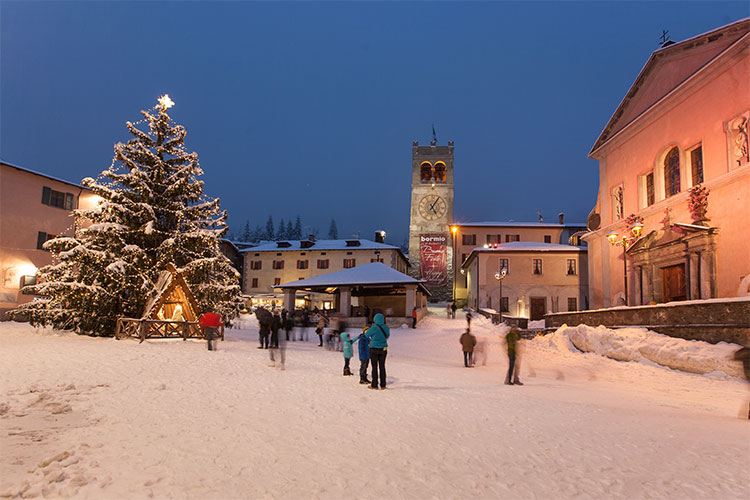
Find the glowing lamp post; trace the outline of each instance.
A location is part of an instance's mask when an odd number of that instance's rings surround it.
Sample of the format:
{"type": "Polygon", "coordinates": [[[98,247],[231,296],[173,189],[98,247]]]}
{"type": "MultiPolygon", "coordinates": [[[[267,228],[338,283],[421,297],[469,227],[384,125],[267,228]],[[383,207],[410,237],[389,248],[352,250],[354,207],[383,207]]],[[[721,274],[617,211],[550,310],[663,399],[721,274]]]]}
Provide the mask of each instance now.
{"type": "Polygon", "coordinates": [[[502,318],[502,281],[507,274],[507,270],[505,266],[496,271],[494,274],[495,279],[499,282],[499,292],[498,309],[501,320],[502,318]]]}
{"type": "Polygon", "coordinates": [[[454,225],[450,227],[452,235],[452,249],[453,257],[452,261],[453,266],[452,287],[452,299],[454,303],[456,299],[456,246],[456,234],[459,227],[454,225]]]}
{"type": "Polygon", "coordinates": [[[624,285],[625,305],[629,306],[627,271],[627,257],[626,250],[630,245],[631,243],[639,238],[644,225],[637,221],[630,226],[630,237],[624,235],[620,237],[620,236],[614,229],[606,235],[608,240],[612,245],[618,245],[623,247],[624,279],[624,285]]]}

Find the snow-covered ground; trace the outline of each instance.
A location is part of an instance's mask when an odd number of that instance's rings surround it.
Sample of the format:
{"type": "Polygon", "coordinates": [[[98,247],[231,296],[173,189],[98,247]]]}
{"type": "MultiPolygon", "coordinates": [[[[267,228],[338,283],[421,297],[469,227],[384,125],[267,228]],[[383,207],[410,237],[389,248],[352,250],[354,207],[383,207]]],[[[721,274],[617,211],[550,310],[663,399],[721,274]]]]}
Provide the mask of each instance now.
{"type": "Polygon", "coordinates": [[[289,342],[285,372],[268,366],[268,351],[257,349],[257,330],[252,320],[243,321],[243,329],[229,330],[217,352],[210,352],[199,341],[157,340],[143,342],[85,337],[12,323],[0,323],[0,497],[148,498],[410,498],[749,498],[750,421],[739,417],[747,412],[748,385],[738,377],[739,367],[723,358],[737,346],[675,341],[652,333],[575,327],[524,342],[520,387],[502,385],[507,364],[501,339],[507,328],[477,317],[471,325],[486,355],[473,370],[464,368],[458,339],[465,327],[465,319],[447,320],[443,308],[436,308],[415,329],[393,329],[387,362],[389,388],[385,391],[368,390],[354,377],[342,377],[342,353],[320,349],[311,328],[308,343],[289,342]],[[667,368],[676,358],[709,373],[702,375],[667,368]]]}

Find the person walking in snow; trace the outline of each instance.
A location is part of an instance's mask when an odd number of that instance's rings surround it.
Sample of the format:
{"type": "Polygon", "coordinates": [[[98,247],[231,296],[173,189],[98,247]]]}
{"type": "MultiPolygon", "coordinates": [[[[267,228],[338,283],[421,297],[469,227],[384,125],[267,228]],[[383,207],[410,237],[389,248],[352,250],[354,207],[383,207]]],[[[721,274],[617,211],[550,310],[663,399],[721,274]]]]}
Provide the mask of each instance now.
{"type": "Polygon", "coordinates": [[[470,329],[472,318],[472,316],[471,311],[467,311],[466,314],[467,325],[467,329],[471,330],[470,329]]]}
{"type": "Polygon", "coordinates": [[[366,325],[369,325],[371,322],[370,318],[371,312],[370,308],[366,305],[364,310],[364,314],[366,319],[366,325]]]}
{"type": "Polygon", "coordinates": [[[223,329],[223,324],[220,316],[212,310],[209,310],[199,317],[199,323],[204,331],[204,336],[207,341],[209,351],[213,351],[217,350],[216,340],[219,336],[219,329],[223,329]]]}
{"type": "Polygon", "coordinates": [[[455,303],[456,302],[452,302],[450,307],[451,309],[451,315],[452,319],[456,319],[455,318],[457,307],[455,303]]]}
{"type": "Polygon", "coordinates": [[[415,329],[416,327],[418,313],[417,315],[417,308],[415,305],[412,310],[412,329],[415,329]]]}
{"type": "Polygon", "coordinates": [[[452,310],[452,304],[450,301],[448,304],[447,302],[446,309],[447,319],[449,319],[451,318],[452,310]]]}
{"type": "Polygon", "coordinates": [[[315,331],[319,338],[319,347],[323,347],[323,335],[326,323],[324,315],[321,312],[318,317],[317,325],[315,331]]]}
{"type": "Polygon", "coordinates": [[[509,363],[509,366],[505,381],[505,385],[523,385],[520,381],[518,376],[517,355],[519,350],[520,332],[517,328],[512,328],[506,336],[506,340],[509,363]]]}
{"type": "Polygon", "coordinates": [[[286,335],[286,340],[289,341],[290,339],[290,332],[291,334],[291,340],[295,342],[295,335],[293,332],[293,326],[294,324],[293,315],[289,314],[286,318],[282,318],[283,327],[285,331],[286,335]]]}
{"type": "Polygon", "coordinates": [[[385,324],[385,319],[382,313],[378,313],[373,317],[374,323],[365,333],[369,341],[370,349],[370,358],[372,362],[372,381],[369,389],[377,389],[379,380],[381,390],[386,389],[386,370],[385,365],[388,345],[387,340],[390,334],[389,328],[385,324]]]}
{"type": "Polygon", "coordinates": [[[476,340],[475,336],[471,334],[468,329],[460,336],[460,342],[462,346],[464,361],[464,367],[473,367],[473,354],[474,348],[476,344],[476,340]]]}
{"type": "Polygon", "coordinates": [[[278,311],[275,311],[273,317],[270,327],[271,331],[271,336],[270,347],[279,347],[279,330],[281,326],[281,319],[278,311]]]}
{"type": "Polygon", "coordinates": [[[269,323],[264,321],[260,322],[259,337],[260,344],[259,349],[267,349],[269,345],[270,327],[269,323]]]}
{"type": "Polygon", "coordinates": [[[280,370],[285,370],[286,339],[283,335],[279,336],[277,329],[276,341],[274,345],[273,340],[273,333],[272,336],[272,344],[269,349],[269,366],[278,368],[280,370]]]}
{"type": "Polygon", "coordinates": [[[341,331],[340,336],[341,343],[344,360],[343,376],[349,376],[353,375],[350,369],[350,361],[353,356],[353,340],[348,332],[346,332],[346,326],[342,323],[340,326],[341,331]]]}
{"type": "Polygon", "coordinates": [[[358,343],[358,355],[360,362],[360,367],[359,371],[360,379],[360,384],[369,384],[372,382],[367,379],[367,371],[370,359],[369,344],[369,340],[365,333],[369,327],[366,325],[361,333],[356,340],[358,343]]]}

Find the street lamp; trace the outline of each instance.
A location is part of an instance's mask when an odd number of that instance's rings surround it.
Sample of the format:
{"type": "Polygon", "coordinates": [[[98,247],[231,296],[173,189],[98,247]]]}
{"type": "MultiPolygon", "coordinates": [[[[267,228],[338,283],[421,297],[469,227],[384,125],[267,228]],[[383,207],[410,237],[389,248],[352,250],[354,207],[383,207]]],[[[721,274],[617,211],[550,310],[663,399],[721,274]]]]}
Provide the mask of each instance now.
{"type": "Polygon", "coordinates": [[[453,271],[452,282],[452,299],[455,304],[456,297],[456,234],[459,226],[452,225],[450,228],[452,235],[452,254],[453,252],[452,261],[453,266],[452,273],[453,271]]]}
{"type": "Polygon", "coordinates": [[[502,318],[502,297],[503,299],[502,292],[502,281],[507,274],[507,268],[503,266],[497,271],[494,274],[495,279],[499,282],[499,290],[498,311],[501,320],[502,318]]]}
{"type": "Polygon", "coordinates": [[[638,221],[637,221],[629,227],[631,235],[630,237],[624,235],[621,237],[614,229],[607,234],[608,241],[613,245],[618,245],[623,247],[624,277],[624,284],[625,306],[629,305],[627,274],[627,258],[626,251],[632,242],[639,238],[644,225],[638,221]]]}

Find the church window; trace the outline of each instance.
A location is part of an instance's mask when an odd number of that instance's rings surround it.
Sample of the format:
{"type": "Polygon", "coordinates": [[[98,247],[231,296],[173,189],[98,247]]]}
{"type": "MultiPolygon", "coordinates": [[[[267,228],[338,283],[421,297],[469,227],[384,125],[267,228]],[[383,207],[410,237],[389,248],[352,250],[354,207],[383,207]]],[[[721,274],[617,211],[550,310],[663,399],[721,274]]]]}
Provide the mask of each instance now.
{"type": "Polygon", "coordinates": [[[665,197],[670,197],[680,192],[680,172],[679,151],[677,147],[673,147],[666,155],[664,161],[664,165],[665,197]]]}
{"type": "Polygon", "coordinates": [[[436,182],[442,183],[446,182],[446,165],[442,162],[437,162],[434,167],[434,178],[436,182]]]}
{"type": "Polygon", "coordinates": [[[646,189],[646,206],[654,205],[655,201],[654,178],[654,174],[655,173],[651,172],[646,175],[645,179],[646,189]]]}
{"type": "Polygon", "coordinates": [[[426,183],[431,182],[432,178],[432,166],[429,162],[425,162],[421,164],[420,170],[420,174],[421,182],[426,183]]]}
{"type": "Polygon", "coordinates": [[[698,146],[690,152],[692,186],[696,186],[704,181],[703,175],[703,165],[702,146],[698,146]]]}

